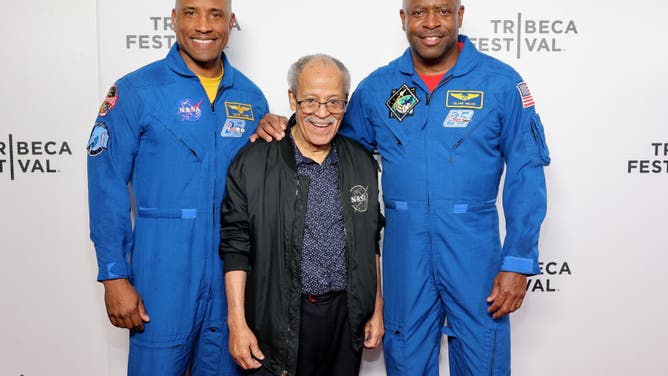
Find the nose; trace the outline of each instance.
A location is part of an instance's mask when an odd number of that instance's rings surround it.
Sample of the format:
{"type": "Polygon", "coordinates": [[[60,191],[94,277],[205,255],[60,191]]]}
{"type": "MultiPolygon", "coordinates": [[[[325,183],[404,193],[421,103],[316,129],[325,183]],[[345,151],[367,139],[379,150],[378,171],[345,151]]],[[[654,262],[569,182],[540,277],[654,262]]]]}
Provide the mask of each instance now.
{"type": "Polygon", "coordinates": [[[328,110],[327,111],[326,103],[320,103],[317,110],[314,114],[320,118],[325,118],[329,116],[330,114],[328,110]]]}
{"type": "Polygon", "coordinates": [[[440,26],[440,21],[441,21],[439,17],[436,13],[435,11],[429,11],[427,14],[423,25],[427,28],[432,29],[434,29],[440,26]]]}
{"type": "Polygon", "coordinates": [[[195,22],[195,27],[196,31],[202,33],[206,33],[211,32],[212,28],[209,16],[206,14],[199,14],[195,22]]]}

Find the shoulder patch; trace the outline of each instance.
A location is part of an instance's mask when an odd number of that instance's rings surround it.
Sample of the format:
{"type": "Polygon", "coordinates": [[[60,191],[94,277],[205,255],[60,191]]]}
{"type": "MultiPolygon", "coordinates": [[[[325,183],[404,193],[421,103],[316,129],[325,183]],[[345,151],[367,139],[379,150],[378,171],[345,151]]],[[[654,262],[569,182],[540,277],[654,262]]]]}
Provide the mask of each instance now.
{"type": "Polygon", "coordinates": [[[110,137],[109,130],[107,126],[104,122],[97,122],[94,126],[87,144],[87,150],[89,155],[94,157],[99,155],[103,152],[108,149],[108,145],[110,137]]]}
{"type": "Polygon", "coordinates": [[[531,94],[527,84],[524,82],[520,82],[522,83],[517,84],[517,88],[521,96],[523,108],[528,108],[534,106],[535,104],[534,100],[531,94]]]}
{"type": "Polygon", "coordinates": [[[225,106],[226,110],[227,118],[232,119],[236,119],[254,121],[254,115],[252,105],[248,104],[239,103],[233,102],[225,102],[225,106]]]}
{"type": "Polygon", "coordinates": [[[478,109],[482,109],[484,104],[484,93],[485,92],[481,91],[448,90],[446,98],[446,107],[451,108],[459,108],[478,109]]]}
{"type": "Polygon", "coordinates": [[[116,86],[114,84],[109,90],[99,110],[98,116],[102,117],[106,116],[116,105],[118,101],[118,91],[116,86]]]}

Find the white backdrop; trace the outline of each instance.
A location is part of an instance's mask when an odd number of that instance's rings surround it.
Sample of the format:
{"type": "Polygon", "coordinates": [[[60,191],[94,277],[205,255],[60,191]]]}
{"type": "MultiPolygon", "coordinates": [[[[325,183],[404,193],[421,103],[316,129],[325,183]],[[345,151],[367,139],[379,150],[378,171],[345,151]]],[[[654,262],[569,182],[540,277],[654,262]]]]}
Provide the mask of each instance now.
{"type": "MultiPolygon", "coordinates": [[[[479,48],[513,65],[529,84],[545,126],[553,162],[547,170],[549,206],[541,237],[541,258],[544,274],[531,279],[524,307],[513,316],[512,366],[514,375],[668,375],[665,358],[668,263],[665,214],[668,210],[668,114],[663,107],[668,87],[665,17],[668,5],[658,1],[595,1],[467,0],[463,32],[474,38],[479,48]]],[[[4,35],[0,92],[0,204],[1,253],[0,274],[0,375],[124,375],[126,366],[127,333],[108,324],[104,308],[102,287],[95,282],[96,266],[88,232],[85,168],[85,145],[100,103],[111,84],[120,76],[166,54],[174,35],[168,22],[173,0],[132,1],[128,0],[3,2],[5,16],[0,31],[4,35]]],[[[273,112],[288,114],[286,72],[290,63],[306,53],[325,52],[340,58],[351,70],[354,86],[369,72],[400,54],[407,46],[398,15],[400,0],[282,1],[234,0],[238,23],[227,51],[231,60],[264,90],[273,112]]],[[[385,375],[380,351],[366,353],[362,375],[385,375]]],[[[442,374],[447,376],[447,356],[442,352],[442,374]]]]}

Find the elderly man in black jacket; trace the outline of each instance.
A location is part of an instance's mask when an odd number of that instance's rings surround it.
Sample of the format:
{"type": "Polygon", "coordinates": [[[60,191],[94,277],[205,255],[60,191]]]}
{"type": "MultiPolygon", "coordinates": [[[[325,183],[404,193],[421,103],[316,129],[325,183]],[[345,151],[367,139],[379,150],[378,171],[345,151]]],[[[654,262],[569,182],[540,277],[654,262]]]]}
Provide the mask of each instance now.
{"type": "Polygon", "coordinates": [[[290,122],[289,136],[278,142],[257,142],[242,149],[230,166],[227,182],[227,196],[223,204],[220,254],[224,259],[230,333],[230,352],[239,365],[253,375],[358,375],[360,367],[362,348],[377,348],[384,333],[381,296],[378,241],[384,221],[379,209],[376,161],[362,146],[336,133],[346,109],[351,76],[341,62],[327,55],[309,55],[293,64],[288,74],[290,104],[295,113],[290,122]]]}

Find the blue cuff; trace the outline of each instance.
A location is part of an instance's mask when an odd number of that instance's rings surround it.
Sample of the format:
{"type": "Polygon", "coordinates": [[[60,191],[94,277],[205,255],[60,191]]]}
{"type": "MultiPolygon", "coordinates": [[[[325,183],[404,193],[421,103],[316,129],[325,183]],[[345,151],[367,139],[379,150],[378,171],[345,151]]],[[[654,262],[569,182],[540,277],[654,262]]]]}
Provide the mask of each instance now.
{"type": "Polygon", "coordinates": [[[127,265],[119,265],[115,261],[106,265],[98,265],[98,273],[97,280],[100,281],[116,279],[125,278],[129,278],[128,268],[127,265]]]}
{"type": "Polygon", "coordinates": [[[533,275],[540,274],[540,270],[538,266],[537,260],[531,259],[508,256],[503,258],[503,263],[501,267],[501,271],[508,272],[513,272],[521,274],[529,275],[533,275]]]}

